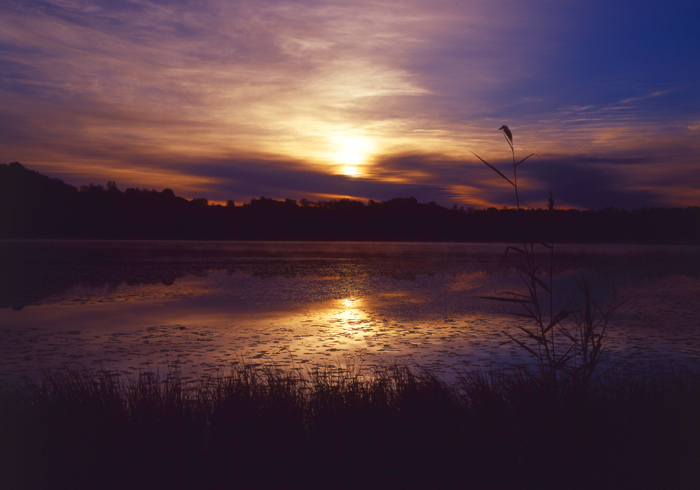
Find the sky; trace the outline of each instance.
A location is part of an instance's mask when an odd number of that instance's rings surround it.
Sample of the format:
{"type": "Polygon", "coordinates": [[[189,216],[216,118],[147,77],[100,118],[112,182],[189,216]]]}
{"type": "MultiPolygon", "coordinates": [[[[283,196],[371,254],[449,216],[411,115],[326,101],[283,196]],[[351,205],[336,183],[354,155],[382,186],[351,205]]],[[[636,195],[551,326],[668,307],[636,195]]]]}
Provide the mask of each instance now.
{"type": "Polygon", "coordinates": [[[700,3],[696,0],[487,0],[324,1],[320,0],[208,0],[178,1],[0,0],[0,163],[14,162],[75,185],[116,181],[119,188],[170,188],[183,197],[242,202],[258,197],[324,200],[345,198],[383,200],[414,195],[419,201],[476,208],[515,206],[514,188],[479,160],[477,154],[513,180],[513,162],[535,154],[516,168],[520,198],[534,207],[543,206],[552,191],[557,206],[587,209],[700,205],[700,3]],[[508,125],[513,133],[514,154],[499,127],[508,125]]]}

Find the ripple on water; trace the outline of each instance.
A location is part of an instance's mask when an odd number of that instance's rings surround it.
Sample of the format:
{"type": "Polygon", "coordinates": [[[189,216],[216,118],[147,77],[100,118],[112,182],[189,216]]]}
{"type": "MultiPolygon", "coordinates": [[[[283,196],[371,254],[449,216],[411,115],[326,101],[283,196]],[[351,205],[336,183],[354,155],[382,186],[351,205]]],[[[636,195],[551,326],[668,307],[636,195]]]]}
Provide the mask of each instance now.
{"type": "MultiPolygon", "coordinates": [[[[390,263],[373,264],[347,259],[324,262],[320,268],[307,264],[256,264],[233,270],[211,270],[201,275],[185,275],[169,284],[124,284],[93,288],[82,285],[66,289],[20,311],[0,310],[0,372],[18,374],[78,361],[88,365],[108,365],[125,372],[179,362],[189,374],[210,371],[237,360],[275,363],[279,365],[304,364],[346,359],[373,365],[402,362],[424,365],[445,373],[464,368],[484,369],[529,361],[528,355],[511,344],[503,345],[505,330],[512,332],[517,322],[506,307],[476,297],[499,290],[518,287],[519,280],[515,274],[499,272],[499,263],[409,264],[409,270],[393,270],[390,263]]],[[[697,363],[700,358],[700,285],[697,277],[677,274],[631,279],[619,275],[618,297],[630,300],[617,311],[609,331],[608,364],[636,367],[656,363],[697,363]]]]}

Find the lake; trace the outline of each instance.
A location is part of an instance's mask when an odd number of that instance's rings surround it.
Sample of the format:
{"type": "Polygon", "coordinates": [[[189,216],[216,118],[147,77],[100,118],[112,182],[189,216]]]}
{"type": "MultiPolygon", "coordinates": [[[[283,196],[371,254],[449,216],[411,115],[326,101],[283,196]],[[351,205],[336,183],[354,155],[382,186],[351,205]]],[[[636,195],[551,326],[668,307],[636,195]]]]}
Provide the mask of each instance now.
{"type": "MultiPolygon", "coordinates": [[[[424,366],[448,379],[465,369],[504,369],[532,362],[531,354],[508,340],[504,332],[518,335],[517,325],[527,326],[518,305],[480,298],[504,291],[523,291],[523,280],[507,261],[518,257],[511,251],[503,262],[505,244],[419,243],[90,241],[1,241],[0,252],[0,376],[5,379],[36,375],[43,369],[67,365],[114,369],[127,375],[177,364],[187,379],[203,378],[234,362],[273,363],[281,367],[305,369],[313,364],[370,366],[397,363],[424,366]]],[[[643,371],[659,366],[696,368],[700,363],[700,246],[562,245],[555,247],[554,289],[556,307],[572,308],[581,301],[577,282],[587,276],[601,305],[606,305],[614,290],[620,305],[610,322],[603,366],[643,371]]],[[[546,253],[536,258],[546,265],[546,253]]]]}

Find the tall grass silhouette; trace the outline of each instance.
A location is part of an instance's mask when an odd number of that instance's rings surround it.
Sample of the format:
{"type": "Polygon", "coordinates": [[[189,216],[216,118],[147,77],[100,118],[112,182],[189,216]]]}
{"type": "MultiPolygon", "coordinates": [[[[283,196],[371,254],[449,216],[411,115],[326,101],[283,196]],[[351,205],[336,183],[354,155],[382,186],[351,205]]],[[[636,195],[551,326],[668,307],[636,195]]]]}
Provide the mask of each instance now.
{"type": "MultiPolygon", "coordinates": [[[[577,281],[582,298],[582,305],[559,308],[555,313],[556,295],[554,284],[555,254],[554,240],[537,242],[534,239],[519,246],[507,246],[504,257],[518,272],[525,287],[524,292],[506,291],[496,296],[482,296],[482,298],[499,302],[520,305],[520,310],[512,313],[515,317],[525,319],[530,326],[516,326],[517,334],[504,331],[508,343],[514,343],[534,357],[539,365],[540,374],[549,376],[554,381],[566,379],[584,383],[589,381],[600,361],[609,323],[613,313],[619,306],[614,290],[608,303],[602,306],[594,299],[590,282],[584,275],[577,281]],[[547,256],[546,264],[541,265],[535,245],[543,248],[547,256]]],[[[521,205],[532,208],[520,199],[517,180],[517,168],[533,156],[540,157],[533,153],[516,162],[513,135],[507,124],[499,128],[511,150],[513,174],[512,180],[476,153],[472,153],[514,188],[517,211],[521,211],[521,205]]],[[[553,214],[555,205],[551,191],[548,200],[548,211],[553,214]]]]}
{"type": "Polygon", "coordinates": [[[605,382],[590,383],[584,391],[575,385],[545,383],[524,373],[490,375],[467,371],[460,380],[449,384],[429,372],[398,366],[366,369],[323,366],[305,372],[241,364],[188,385],[174,368],[165,377],[149,371],[128,378],[106,370],[65,369],[45,372],[42,380],[12,389],[0,386],[0,487],[9,489],[82,488],[118,489],[325,488],[654,488],[697,489],[700,479],[697,457],[700,452],[700,374],[668,373],[636,377],[608,375],[605,382]]]}

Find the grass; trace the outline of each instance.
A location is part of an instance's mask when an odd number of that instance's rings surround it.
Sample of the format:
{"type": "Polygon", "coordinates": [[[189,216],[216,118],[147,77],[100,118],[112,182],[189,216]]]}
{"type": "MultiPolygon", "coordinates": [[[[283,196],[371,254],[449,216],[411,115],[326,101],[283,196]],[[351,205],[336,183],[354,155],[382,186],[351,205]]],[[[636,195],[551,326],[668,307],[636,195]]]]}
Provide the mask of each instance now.
{"type": "Polygon", "coordinates": [[[161,376],[146,372],[129,379],[105,370],[64,369],[45,373],[42,381],[4,388],[0,396],[0,468],[6,488],[455,488],[698,488],[700,480],[700,373],[670,373],[631,377],[614,375],[583,385],[527,374],[465,373],[458,382],[449,385],[428,371],[399,366],[371,369],[322,367],[306,371],[236,365],[214,377],[187,385],[176,368],[161,376]]]}
{"type": "MultiPolygon", "coordinates": [[[[607,304],[601,304],[594,297],[587,277],[582,276],[578,282],[581,296],[577,304],[563,307],[555,313],[555,296],[554,271],[556,263],[554,241],[535,243],[534,239],[519,246],[507,246],[504,256],[518,272],[525,288],[521,291],[503,291],[498,295],[481,298],[517,305],[521,308],[511,314],[527,322],[527,326],[517,325],[515,334],[505,331],[506,343],[514,343],[537,360],[541,376],[548,376],[555,381],[562,378],[584,385],[593,377],[599,363],[610,319],[620,305],[613,289],[607,304]],[[547,253],[548,260],[544,264],[537,260],[536,245],[547,253]]],[[[511,150],[513,174],[512,180],[494,166],[472,151],[475,156],[514,188],[516,207],[519,212],[522,206],[532,208],[520,199],[517,177],[518,167],[537,154],[531,154],[516,162],[513,134],[508,126],[504,125],[499,128],[511,150]]],[[[554,200],[550,191],[548,201],[548,210],[550,214],[554,211],[554,200]]],[[[537,230],[526,230],[532,237],[537,236],[537,230]]],[[[548,236],[554,236],[552,228],[548,236]]]]}

